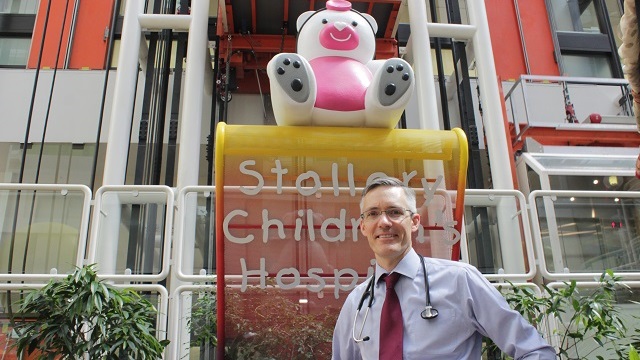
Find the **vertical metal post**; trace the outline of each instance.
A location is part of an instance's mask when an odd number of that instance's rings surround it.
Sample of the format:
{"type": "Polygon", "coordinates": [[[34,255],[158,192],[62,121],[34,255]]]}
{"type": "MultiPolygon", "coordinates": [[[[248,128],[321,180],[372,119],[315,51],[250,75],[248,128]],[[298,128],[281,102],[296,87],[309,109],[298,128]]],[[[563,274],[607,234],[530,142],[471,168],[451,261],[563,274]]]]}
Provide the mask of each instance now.
{"type": "MultiPolygon", "coordinates": [[[[514,186],[511,168],[512,159],[509,158],[509,144],[504,121],[497,74],[491,46],[487,46],[491,41],[485,6],[483,0],[469,0],[467,4],[471,24],[476,26],[476,31],[473,37],[473,41],[478,75],[481,101],[484,106],[483,110],[484,128],[487,140],[486,144],[490,161],[493,184],[494,189],[505,190],[513,190],[514,186]]],[[[517,235],[520,231],[512,219],[513,214],[517,211],[514,204],[502,203],[497,208],[498,228],[502,238],[500,245],[503,254],[522,254],[522,243],[517,235]]],[[[505,272],[515,273],[524,271],[524,258],[516,256],[503,256],[503,265],[505,272]]]]}
{"type": "Polygon", "coordinates": [[[118,62],[110,121],[108,139],[106,150],[103,180],[103,185],[120,185],[124,184],[130,139],[130,131],[134,109],[134,102],[136,91],[138,75],[138,52],[142,35],[141,29],[138,19],[138,15],[144,13],[144,0],[129,0],[126,4],[121,40],[120,52],[118,62]]]}
{"type": "Polygon", "coordinates": [[[416,75],[416,95],[418,98],[418,109],[420,128],[425,129],[440,129],[438,112],[437,99],[435,92],[434,77],[432,66],[430,39],[427,27],[428,22],[426,5],[424,0],[408,0],[408,11],[410,20],[411,38],[412,46],[414,50],[413,57],[414,61],[413,65],[416,75]]]}

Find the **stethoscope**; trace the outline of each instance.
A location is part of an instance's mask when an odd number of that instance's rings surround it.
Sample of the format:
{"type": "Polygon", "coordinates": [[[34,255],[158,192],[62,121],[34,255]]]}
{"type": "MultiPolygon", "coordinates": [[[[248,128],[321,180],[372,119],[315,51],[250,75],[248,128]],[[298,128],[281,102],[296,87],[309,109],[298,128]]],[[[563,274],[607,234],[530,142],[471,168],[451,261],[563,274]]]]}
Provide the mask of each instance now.
{"type": "MultiPolygon", "coordinates": [[[[362,337],[362,333],[370,310],[374,299],[375,278],[376,278],[374,269],[374,273],[369,282],[359,302],[354,319],[352,334],[353,340],[357,343],[370,340],[369,336],[362,337]],[[356,338],[357,319],[364,302],[368,298],[369,298],[363,320],[357,337],[356,338]]],[[[426,320],[435,319],[438,315],[438,311],[434,308],[431,305],[429,290],[429,283],[424,258],[418,254],[422,266],[425,285],[425,297],[426,304],[425,308],[421,313],[421,317],[426,320]]]]}

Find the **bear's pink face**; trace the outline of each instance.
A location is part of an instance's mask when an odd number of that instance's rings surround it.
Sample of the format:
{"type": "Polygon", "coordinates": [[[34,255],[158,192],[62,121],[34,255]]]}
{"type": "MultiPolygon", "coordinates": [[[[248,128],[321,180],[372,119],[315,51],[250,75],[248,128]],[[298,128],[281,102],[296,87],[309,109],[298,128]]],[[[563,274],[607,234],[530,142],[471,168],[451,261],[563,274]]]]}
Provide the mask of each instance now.
{"type": "Polygon", "coordinates": [[[352,21],[351,24],[341,21],[329,21],[323,18],[322,22],[324,25],[319,34],[320,43],[324,48],[332,50],[347,51],[356,49],[360,42],[358,32],[353,28],[358,25],[356,21],[352,21]]]}
{"type": "Polygon", "coordinates": [[[297,22],[298,35],[296,52],[310,61],[316,58],[334,56],[353,59],[364,64],[372,60],[375,54],[376,37],[377,25],[374,18],[368,14],[354,11],[336,11],[327,9],[318,11],[307,11],[299,16],[297,22]]]}

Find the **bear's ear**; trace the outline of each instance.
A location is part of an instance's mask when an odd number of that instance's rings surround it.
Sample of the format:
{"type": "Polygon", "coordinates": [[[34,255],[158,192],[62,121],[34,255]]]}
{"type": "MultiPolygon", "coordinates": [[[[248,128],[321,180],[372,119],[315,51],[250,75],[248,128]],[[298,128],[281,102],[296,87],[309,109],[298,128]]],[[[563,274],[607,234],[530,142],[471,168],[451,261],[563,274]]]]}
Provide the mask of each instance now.
{"type": "Polygon", "coordinates": [[[376,21],[372,16],[367,13],[360,13],[369,23],[373,29],[374,34],[376,34],[378,30],[378,26],[376,21]]]}
{"type": "Polygon", "coordinates": [[[307,11],[303,13],[297,18],[297,24],[296,22],[297,29],[298,34],[305,23],[316,11],[307,11]]]}

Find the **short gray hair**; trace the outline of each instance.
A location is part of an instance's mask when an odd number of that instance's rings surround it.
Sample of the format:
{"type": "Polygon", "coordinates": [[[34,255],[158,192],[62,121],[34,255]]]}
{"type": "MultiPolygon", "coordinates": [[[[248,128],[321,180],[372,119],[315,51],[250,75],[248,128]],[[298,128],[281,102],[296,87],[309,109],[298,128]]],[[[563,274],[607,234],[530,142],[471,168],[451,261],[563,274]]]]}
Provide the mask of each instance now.
{"type": "Polygon", "coordinates": [[[403,189],[407,202],[410,212],[417,213],[416,200],[416,194],[414,190],[410,187],[406,185],[400,180],[396,178],[392,177],[377,177],[363,189],[360,202],[361,211],[363,206],[364,198],[370,191],[378,187],[384,186],[391,187],[398,187],[403,189]]]}

